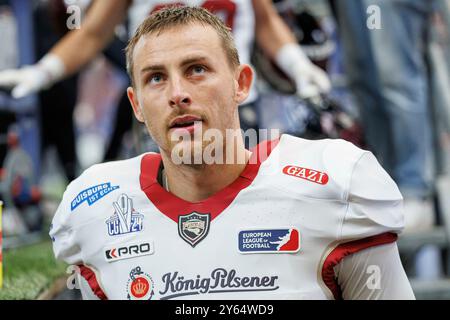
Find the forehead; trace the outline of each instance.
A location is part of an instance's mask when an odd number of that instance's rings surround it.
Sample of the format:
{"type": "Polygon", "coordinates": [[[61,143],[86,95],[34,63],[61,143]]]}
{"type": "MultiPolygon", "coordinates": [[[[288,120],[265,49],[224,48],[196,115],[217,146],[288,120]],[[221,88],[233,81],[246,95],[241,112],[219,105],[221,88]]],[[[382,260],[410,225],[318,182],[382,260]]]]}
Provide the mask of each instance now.
{"type": "Polygon", "coordinates": [[[200,54],[205,55],[215,60],[226,57],[222,44],[221,38],[213,27],[200,24],[190,24],[188,25],[171,27],[158,33],[153,33],[143,36],[137,43],[133,52],[135,64],[138,70],[143,66],[138,64],[147,63],[160,63],[177,61],[190,54],[200,54]]]}

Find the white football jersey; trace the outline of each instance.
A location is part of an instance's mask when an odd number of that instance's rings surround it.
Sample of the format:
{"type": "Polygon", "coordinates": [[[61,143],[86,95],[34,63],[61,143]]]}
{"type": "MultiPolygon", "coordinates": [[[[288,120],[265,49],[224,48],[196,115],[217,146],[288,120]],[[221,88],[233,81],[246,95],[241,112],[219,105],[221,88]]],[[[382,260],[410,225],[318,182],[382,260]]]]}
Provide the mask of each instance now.
{"type": "MultiPolygon", "coordinates": [[[[168,5],[179,4],[191,6],[200,6],[205,8],[219,17],[226,25],[232,29],[235,43],[238,50],[241,63],[250,64],[252,50],[253,46],[255,30],[255,17],[251,0],[133,0],[132,4],[129,10],[129,24],[130,36],[132,36],[138,27],[151,13],[168,5]]],[[[253,86],[250,95],[245,102],[251,102],[255,100],[257,96],[256,90],[253,86]]]]}
{"type": "Polygon", "coordinates": [[[83,279],[82,293],[85,298],[94,297],[107,299],[341,299],[341,289],[334,269],[346,257],[372,247],[381,248],[386,244],[394,244],[403,226],[402,197],[396,185],[370,152],[362,150],[345,141],[329,139],[314,141],[283,135],[280,140],[261,143],[253,153],[250,162],[234,182],[206,200],[195,203],[182,200],[164,189],[157,180],[162,167],[160,154],[149,153],[127,160],[94,165],[69,185],[55,216],[50,234],[52,238],[56,257],[79,267],[83,279]]]}

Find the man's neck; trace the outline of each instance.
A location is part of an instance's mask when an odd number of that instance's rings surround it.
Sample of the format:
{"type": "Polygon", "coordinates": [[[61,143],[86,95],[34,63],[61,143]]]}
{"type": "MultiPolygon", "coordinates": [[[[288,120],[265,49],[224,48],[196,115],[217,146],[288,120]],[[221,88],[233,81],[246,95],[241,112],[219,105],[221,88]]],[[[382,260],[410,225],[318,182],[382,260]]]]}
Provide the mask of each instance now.
{"type": "Polygon", "coordinates": [[[224,188],[236,180],[245,168],[248,161],[251,155],[251,151],[245,150],[245,162],[236,162],[232,164],[188,165],[176,165],[163,153],[161,153],[166,179],[166,190],[168,186],[171,193],[184,200],[191,202],[198,202],[208,198],[224,188]]]}

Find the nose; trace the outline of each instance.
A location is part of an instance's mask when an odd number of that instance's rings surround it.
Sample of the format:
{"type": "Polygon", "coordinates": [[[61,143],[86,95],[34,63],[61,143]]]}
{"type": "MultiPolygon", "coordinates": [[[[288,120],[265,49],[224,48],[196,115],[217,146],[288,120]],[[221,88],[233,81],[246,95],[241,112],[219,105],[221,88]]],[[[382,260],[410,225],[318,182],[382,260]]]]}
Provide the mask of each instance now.
{"type": "Polygon", "coordinates": [[[169,91],[169,105],[173,108],[177,107],[181,108],[185,108],[190,106],[192,101],[190,95],[186,89],[186,87],[183,82],[183,80],[179,77],[173,77],[171,81],[170,80],[169,91]]]}

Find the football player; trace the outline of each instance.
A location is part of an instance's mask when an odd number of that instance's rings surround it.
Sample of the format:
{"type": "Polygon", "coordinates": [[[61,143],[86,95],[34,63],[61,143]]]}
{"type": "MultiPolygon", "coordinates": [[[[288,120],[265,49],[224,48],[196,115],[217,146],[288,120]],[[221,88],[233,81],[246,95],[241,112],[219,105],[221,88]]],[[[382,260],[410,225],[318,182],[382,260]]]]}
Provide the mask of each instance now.
{"type": "Polygon", "coordinates": [[[278,140],[262,142],[251,151],[245,149],[239,125],[238,107],[248,97],[254,74],[249,65],[241,63],[230,32],[216,16],[199,7],[174,7],[159,10],[141,24],[127,46],[127,62],[132,85],[127,92],[137,120],[144,122],[161,153],[145,153],[133,159],[94,165],[68,186],[54,219],[51,232],[56,257],[78,267],[83,297],[87,299],[342,299],[413,299],[414,295],[399,258],[396,240],[403,227],[402,197],[396,185],[370,152],[362,150],[345,141],[328,139],[313,141],[284,135],[278,140]],[[216,147],[214,157],[232,154],[226,161],[206,162],[213,141],[216,147]],[[200,162],[190,162],[198,154],[203,155],[200,162]],[[226,133],[231,130],[239,132],[230,139],[226,133]],[[215,139],[209,141],[206,133],[213,133],[215,139]]]}

